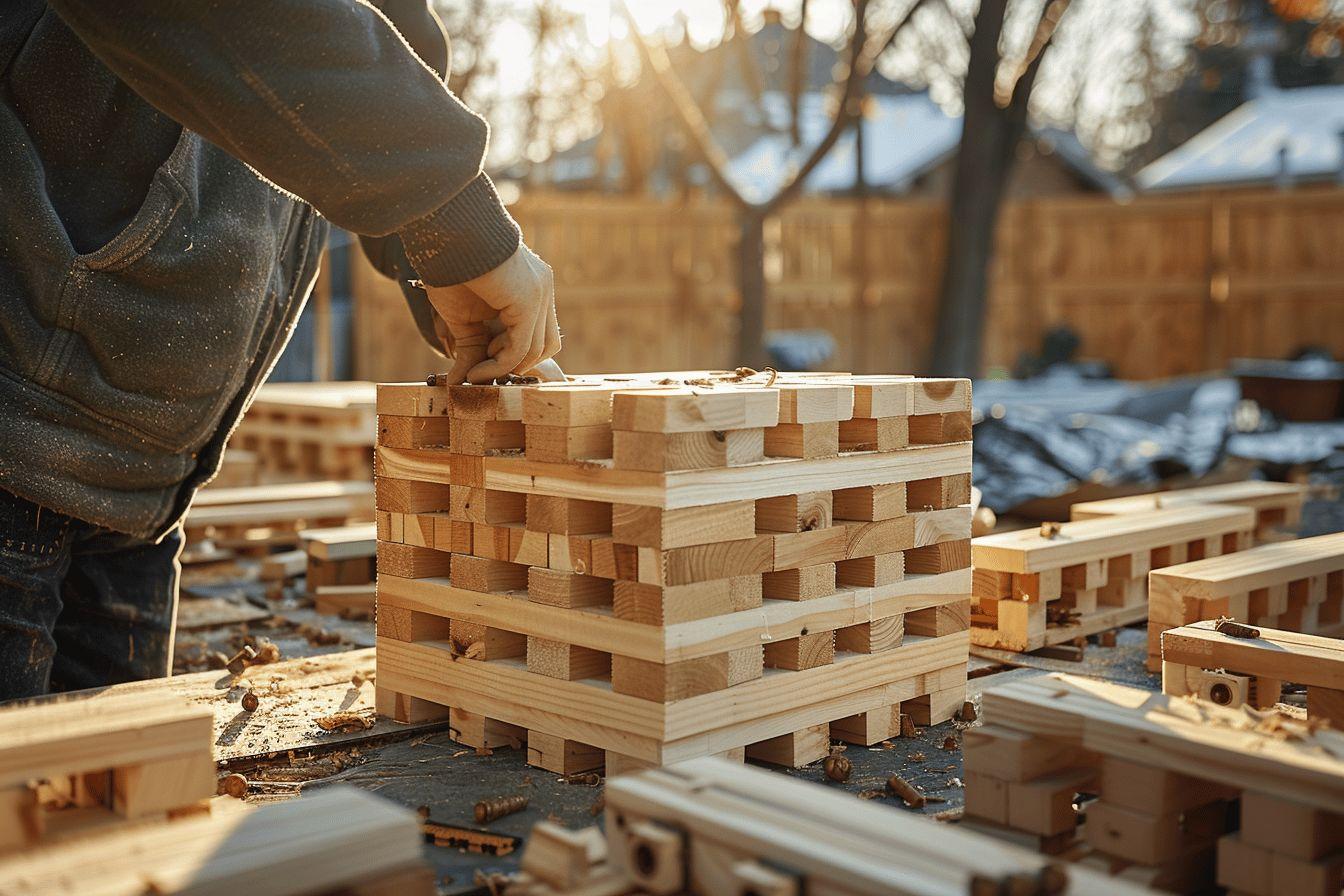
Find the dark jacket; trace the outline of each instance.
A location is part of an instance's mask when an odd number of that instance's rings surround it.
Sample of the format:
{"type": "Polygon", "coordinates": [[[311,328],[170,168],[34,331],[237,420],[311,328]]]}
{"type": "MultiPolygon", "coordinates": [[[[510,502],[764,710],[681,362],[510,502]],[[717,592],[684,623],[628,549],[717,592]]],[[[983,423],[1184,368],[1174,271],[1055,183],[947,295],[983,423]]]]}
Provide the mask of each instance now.
{"type": "Polygon", "coordinates": [[[421,279],[438,286],[468,280],[497,266],[517,248],[519,233],[481,170],[488,134],[486,124],[457,101],[377,8],[359,0],[9,0],[0,14],[0,469],[0,487],[58,512],[145,538],[160,535],[182,515],[193,493],[217,468],[225,439],[282,349],[315,277],[327,219],[358,234],[398,236],[421,279]]]}

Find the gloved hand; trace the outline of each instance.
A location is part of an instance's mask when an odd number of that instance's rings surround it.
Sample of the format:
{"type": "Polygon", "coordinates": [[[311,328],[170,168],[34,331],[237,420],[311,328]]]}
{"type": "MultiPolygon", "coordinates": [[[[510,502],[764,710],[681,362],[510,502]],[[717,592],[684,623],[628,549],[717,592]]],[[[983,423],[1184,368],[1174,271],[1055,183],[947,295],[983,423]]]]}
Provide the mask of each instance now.
{"type": "Polygon", "coordinates": [[[549,266],[521,242],[516,252],[496,269],[465,283],[444,287],[426,286],[427,295],[442,323],[435,323],[449,356],[455,361],[448,375],[450,382],[485,383],[512,373],[524,374],[559,351],[562,343],[555,308],[553,272],[549,266]]]}

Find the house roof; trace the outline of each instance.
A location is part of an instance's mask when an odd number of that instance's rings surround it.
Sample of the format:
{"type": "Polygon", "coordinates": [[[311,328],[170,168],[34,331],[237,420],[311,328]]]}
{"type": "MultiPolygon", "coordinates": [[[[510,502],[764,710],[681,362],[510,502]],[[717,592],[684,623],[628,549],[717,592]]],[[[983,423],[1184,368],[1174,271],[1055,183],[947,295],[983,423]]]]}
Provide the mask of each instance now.
{"type": "Polygon", "coordinates": [[[1279,179],[1302,180],[1333,176],[1344,166],[1344,84],[1288,89],[1269,89],[1229,113],[1184,144],[1141,169],[1134,178],[1142,189],[1152,191],[1273,182],[1279,179]]]}

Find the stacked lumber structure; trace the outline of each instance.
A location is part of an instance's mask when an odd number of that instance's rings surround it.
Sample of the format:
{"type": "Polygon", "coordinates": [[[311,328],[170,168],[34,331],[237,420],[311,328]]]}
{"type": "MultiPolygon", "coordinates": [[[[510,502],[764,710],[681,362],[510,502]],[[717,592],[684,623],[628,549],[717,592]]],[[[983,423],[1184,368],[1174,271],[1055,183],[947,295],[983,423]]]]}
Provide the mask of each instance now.
{"type": "Polygon", "coordinates": [[[297,543],[299,532],[308,527],[337,527],[361,520],[370,521],[373,517],[373,486],[371,482],[347,481],[322,481],[316,482],[204,489],[198,492],[184,521],[184,531],[189,545],[209,541],[220,548],[262,548],[297,543]]]}
{"type": "Polygon", "coordinates": [[[1191,695],[1225,706],[1273,707],[1278,701],[1285,682],[1305,686],[1308,719],[1344,729],[1344,643],[1338,639],[1265,628],[1255,628],[1223,620],[1200,622],[1161,633],[1163,693],[1176,696],[1191,695]]]}
{"type": "Polygon", "coordinates": [[[375,523],[367,523],[334,528],[305,530],[301,537],[306,553],[305,584],[318,612],[339,615],[343,612],[372,615],[374,608],[375,556],[377,540],[375,523]]]}
{"type": "Polygon", "coordinates": [[[478,747],[527,744],[529,762],[563,774],[605,766],[608,774],[718,753],[797,766],[825,756],[831,736],[868,745],[898,734],[903,712],[922,725],[946,721],[963,702],[968,654],[970,394],[969,381],[803,374],[754,375],[696,371],[521,386],[380,386],[378,464],[378,696],[380,713],[404,720],[448,716],[460,741],[478,747]]]}
{"type": "Polygon", "coordinates": [[[1344,532],[1291,541],[1265,545],[1228,557],[1190,562],[1153,572],[1150,576],[1150,599],[1148,669],[1155,672],[1160,668],[1162,635],[1167,629],[1199,621],[1226,618],[1247,624],[1331,637],[1344,635],[1344,532]]]}
{"type": "Polygon", "coordinates": [[[352,788],[334,788],[316,797],[254,809],[229,798],[216,798],[212,709],[180,700],[135,694],[115,697],[95,696],[0,710],[0,896],[63,893],[102,896],[140,896],[145,893],[354,894],[369,896],[433,893],[433,877],[421,859],[419,826],[413,814],[352,788]]]}
{"type": "Polygon", "coordinates": [[[1066,523],[1047,523],[1038,528],[977,537],[971,546],[975,571],[971,642],[981,647],[1025,652],[1144,620],[1148,614],[1148,572],[1192,559],[1218,556],[1249,548],[1255,513],[1248,508],[1198,505],[1066,523]]]}
{"type": "Polygon", "coordinates": [[[1075,503],[1071,508],[1071,520],[1093,519],[1153,510],[1214,504],[1247,507],[1256,511],[1255,539],[1259,543],[1292,539],[1291,530],[1300,524],[1302,509],[1308,490],[1305,485],[1262,481],[1237,482],[1108,499],[1075,503]]]}
{"type": "Polygon", "coordinates": [[[376,424],[374,384],[367,382],[319,382],[315,383],[268,383],[261,386],[248,410],[230,439],[228,453],[237,449],[255,457],[262,482],[333,480],[371,481],[376,424]]]}
{"type": "Polygon", "coordinates": [[[993,839],[873,803],[862,802],[847,794],[712,757],[622,777],[607,784],[604,835],[595,827],[574,832],[543,821],[531,832],[521,870],[506,892],[510,896],[561,896],[583,894],[695,894],[699,896],[734,894],[881,896],[960,896],[980,894],[1119,896],[1147,892],[1088,869],[1074,868],[993,839]]]}
{"type": "Polygon", "coordinates": [[[1214,884],[1247,896],[1338,896],[1344,877],[1344,733],[1289,718],[1071,676],[1051,675],[1011,682],[984,692],[981,716],[985,726],[966,731],[964,743],[967,824],[1149,887],[1180,893],[1209,892],[1214,884]]]}

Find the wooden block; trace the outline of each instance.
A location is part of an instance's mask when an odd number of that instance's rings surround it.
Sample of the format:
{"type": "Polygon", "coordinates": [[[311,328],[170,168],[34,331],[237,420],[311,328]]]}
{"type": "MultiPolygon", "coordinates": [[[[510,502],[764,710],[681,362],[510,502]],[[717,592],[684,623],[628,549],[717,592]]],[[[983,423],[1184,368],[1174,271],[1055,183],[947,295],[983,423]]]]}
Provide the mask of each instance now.
{"type": "Polygon", "coordinates": [[[779,423],[779,394],[777,390],[713,387],[713,392],[701,387],[635,390],[615,393],[612,404],[612,422],[615,430],[670,433],[684,432],[735,430],[770,427],[779,423]]]}
{"type": "Polygon", "coordinates": [[[775,568],[775,536],[766,535],[755,538],[680,548],[662,552],[646,548],[639,548],[638,580],[648,584],[677,585],[768,572],[775,568]]]}
{"type": "Polygon", "coordinates": [[[1304,860],[1317,860],[1344,847],[1344,826],[1337,815],[1274,795],[1247,789],[1242,793],[1241,814],[1241,838],[1244,843],[1304,860]]]}
{"type": "Polygon", "coordinates": [[[376,390],[376,411],[378,415],[423,417],[445,416],[449,414],[451,405],[448,392],[440,387],[434,387],[418,384],[402,384],[378,384],[376,390]]]}
{"type": "MultiPolygon", "coordinates": [[[[1046,625],[1046,604],[1039,602],[1026,602],[1014,600],[995,601],[995,620],[997,632],[997,644],[1003,649],[1025,652],[1044,646],[1044,637],[1046,625]]],[[[913,633],[910,628],[907,613],[907,633],[913,633]]],[[[982,609],[987,605],[982,601],[982,609]]]]}
{"type": "Polygon", "coordinates": [[[1001,781],[1027,781],[1076,766],[1090,765],[1091,761],[1081,750],[1073,745],[987,723],[981,727],[968,729],[963,732],[962,749],[965,769],[969,772],[990,776],[1001,781]]]}
{"type": "Polygon", "coordinates": [[[822,724],[746,746],[746,756],[752,760],[789,767],[797,768],[825,758],[830,750],[829,725],[822,724]]]}
{"type": "Polygon", "coordinates": [[[36,842],[44,832],[44,814],[39,806],[37,790],[26,784],[0,788],[0,853],[10,850],[24,849],[36,842]]]}
{"type": "Polygon", "coordinates": [[[542,532],[533,532],[516,523],[507,525],[509,533],[509,561],[515,563],[530,566],[545,567],[549,566],[549,534],[542,532]]]}
{"type": "Polygon", "coordinates": [[[451,519],[446,515],[430,516],[433,523],[433,543],[438,550],[447,550],[456,554],[473,554],[473,524],[465,521],[451,519]]]}
{"type": "Polygon", "coordinates": [[[972,429],[971,413],[967,411],[960,411],[952,413],[913,415],[909,418],[909,436],[911,445],[952,443],[970,441],[972,429]]]}
{"type": "Polygon", "coordinates": [[[613,505],[611,517],[611,533],[614,541],[644,547],[667,549],[751,538],[756,534],[756,503],[750,500],[669,510],[661,508],[621,504],[613,505]]]}
{"type": "Polygon", "coordinates": [[[527,741],[527,729],[453,707],[449,712],[450,734],[455,741],[478,750],[501,748],[521,749],[527,741]]]}
{"type": "Polygon", "coordinates": [[[827,528],[833,525],[832,492],[824,491],[755,500],[755,531],[793,533],[827,528]]]}
{"type": "Polygon", "coordinates": [[[424,514],[397,514],[400,521],[400,537],[388,540],[420,547],[428,547],[444,550],[451,550],[450,543],[439,549],[437,538],[438,527],[451,521],[449,515],[444,513],[426,513],[424,514]]]}
{"type": "Polygon", "coordinates": [[[1217,881],[1219,885],[1229,888],[1229,894],[1234,892],[1264,896],[1274,896],[1272,885],[1272,873],[1273,853],[1245,842],[1238,833],[1230,833],[1219,838],[1217,852],[1217,881]]]}
{"type": "Polygon", "coordinates": [[[453,418],[478,421],[499,420],[521,421],[523,405],[523,389],[517,386],[475,385],[466,384],[449,387],[448,392],[452,407],[450,414],[453,418]]]}
{"type": "Polygon", "coordinates": [[[964,809],[966,816],[1003,825],[1008,825],[1008,782],[993,777],[993,776],[967,770],[963,776],[964,782],[964,809]]]}
{"type": "Polygon", "coordinates": [[[607,536],[591,537],[592,575],[615,579],[630,580],[639,580],[639,559],[642,551],[655,555],[659,552],[651,549],[616,543],[613,539],[607,536]]]}
{"type": "Polygon", "coordinates": [[[381,605],[376,610],[376,635],[404,642],[448,640],[450,636],[450,619],[432,614],[393,606],[381,605]]]}
{"type": "Polygon", "coordinates": [[[630,581],[614,582],[614,614],[618,619],[662,626],[688,622],[761,606],[763,595],[762,575],[737,577],[677,586],[659,586],[630,581]]]}
{"type": "Polygon", "coordinates": [[[1128,761],[1112,756],[1103,756],[1100,765],[1099,795],[1108,803],[1114,806],[1162,815],[1189,810],[1215,801],[1233,799],[1238,795],[1235,788],[1180,774],[1156,767],[1128,761]]]}
{"type": "Polygon", "coordinates": [[[528,671],[554,678],[571,681],[593,678],[605,678],[611,674],[612,664],[611,654],[559,641],[530,636],[527,640],[526,654],[528,671]]]}
{"type": "Polygon", "coordinates": [[[890,649],[900,646],[904,636],[904,615],[899,614],[839,629],[835,632],[835,650],[868,654],[890,649]]]}
{"type": "Polygon", "coordinates": [[[1073,802],[1077,794],[1090,786],[1094,776],[1093,771],[1073,769],[1025,782],[1012,782],[1007,785],[1008,825],[1013,828],[1041,836],[1052,836],[1073,830],[1077,826],[1073,802]]]}
{"type": "Polygon", "coordinates": [[[824,631],[811,633],[795,638],[769,642],[764,645],[764,662],[766,667],[794,670],[803,670],[831,664],[835,658],[835,631],[824,631]]]}
{"type": "Polygon", "coordinates": [[[936,413],[969,412],[971,408],[971,381],[967,379],[949,378],[916,378],[912,381],[911,403],[909,413],[913,415],[922,415],[936,413]]]}
{"type": "Polygon", "coordinates": [[[611,679],[614,692],[660,703],[668,703],[721,690],[729,686],[729,655],[724,653],[665,664],[660,664],[619,655],[612,655],[611,679]]]}
{"type": "Polygon", "coordinates": [[[837,585],[837,563],[823,563],[815,565],[765,573],[761,578],[761,593],[765,599],[799,601],[820,598],[834,593],[837,585]]]}
{"type": "MultiPolygon", "coordinates": [[[[606,858],[606,842],[596,826],[574,832],[548,821],[541,821],[531,830],[521,862],[521,869],[532,877],[561,892],[574,890],[585,884],[594,866],[606,858]]],[[[609,752],[606,772],[608,776],[613,775],[609,752]]]]}
{"type": "Polygon", "coordinates": [[[500,452],[521,450],[525,448],[525,430],[521,421],[509,420],[472,420],[450,417],[451,432],[450,437],[451,450],[456,455],[483,456],[500,452]]]}
{"type": "Polygon", "coordinates": [[[464,555],[453,555],[452,582],[458,587],[474,591],[499,593],[526,590],[528,579],[528,567],[504,561],[464,555]]]}
{"type": "Polygon", "coordinates": [[[526,502],[526,526],[529,530],[554,534],[604,534],[612,532],[612,507],[610,503],[528,494],[526,502]]]}
{"type": "Polygon", "coordinates": [[[970,602],[968,598],[941,605],[907,612],[905,616],[904,624],[906,634],[930,637],[938,637],[968,630],[970,623],[970,602]]]}
{"type": "Polygon", "coordinates": [[[1313,861],[1304,860],[1284,853],[1271,853],[1271,876],[1272,883],[1271,896],[1332,896],[1340,892],[1344,874],[1344,851],[1313,861]]]}
{"type": "Polygon", "coordinates": [[[1091,560],[1084,563],[1063,568],[1061,572],[1062,585],[1065,589],[1073,591],[1099,589],[1107,583],[1108,577],[1108,566],[1106,560],[1091,560]]]}
{"type": "Polygon", "coordinates": [[[1103,605],[1124,607],[1141,605],[1147,601],[1147,594],[1146,581],[1142,578],[1126,580],[1112,580],[1097,589],[1097,603],[1103,605]]]}
{"type": "Polygon", "coordinates": [[[901,711],[910,717],[916,725],[926,726],[939,724],[953,718],[956,712],[960,710],[965,702],[966,687],[964,682],[954,687],[943,689],[901,703],[901,711]]]}
{"type": "Polygon", "coordinates": [[[525,455],[529,461],[551,463],[562,463],[580,460],[609,458],[613,456],[613,433],[609,423],[586,426],[548,426],[536,424],[527,424],[525,432],[525,455]]]}
{"type": "Polygon", "coordinates": [[[522,421],[530,427],[536,425],[571,428],[604,424],[610,424],[612,417],[612,394],[618,387],[613,384],[603,383],[591,385],[575,383],[544,384],[524,390],[522,405],[522,421]]]}
{"type": "Polygon", "coordinates": [[[1147,551],[1133,553],[1107,559],[1107,579],[1127,579],[1146,578],[1151,568],[1151,552],[1147,551]]]}
{"type": "Polygon", "coordinates": [[[854,387],[848,384],[790,383],[776,386],[779,393],[779,422],[801,424],[848,420],[853,415],[854,387]]]}
{"type": "Polygon", "coordinates": [[[556,607],[572,608],[613,605],[613,581],[599,577],[569,573],[534,566],[528,570],[528,592],[530,601],[556,607]]]}
{"type": "Polygon", "coordinates": [[[449,444],[450,432],[449,418],[440,416],[425,417],[384,415],[379,414],[378,420],[377,444],[392,448],[415,449],[435,447],[445,447],[449,444]]]}
{"type": "Polygon", "coordinates": [[[904,552],[905,571],[909,574],[938,574],[971,567],[971,540],[967,538],[937,543],[909,549],[904,552]]]}
{"type": "Polygon", "coordinates": [[[635,774],[658,767],[656,763],[618,753],[611,750],[605,750],[604,777],[609,780],[624,775],[635,774]]]}
{"type": "Polygon", "coordinates": [[[978,599],[997,600],[1010,599],[1014,596],[1012,580],[1013,573],[975,567],[972,578],[972,595],[978,599]]]}
{"type": "Polygon", "coordinates": [[[131,766],[113,768],[112,779],[113,811],[126,818],[141,818],[149,815],[187,807],[214,795],[216,788],[214,762],[210,752],[203,750],[194,754],[141,763],[131,766]]]}
{"type": "Polygon", "coordinates": [[[865,486],[833,491],[833,517],[838,520],[873,521],[893,518],[905,515],[907,508],[906,483],[894,483],[885,485],[865,486]]]}
{"type": "Polygon", "coordinates": [[[433,721],[449,719],[449,708],[426,700],[397,692],[381,686],[376,686],[375,695],[376,711],[378,715],[406,724],[433,721]]]}
{"type": "Polygon", "coordinates": [[[570,775],[602,768],[605,756],[601,749],[531,729],[528,733],[528,763],[559,775],[570,775]]]}
{"type": "Polygon", "coordinates": [[[464,485],[481,488],[485,487],[484,457],[480,455],[471,455],[460,453],[452,453],[450,457],[451,480],[453,484],[464,485]]]}
{"type": "Polygon", "coordinates": [[[520,493],[455,485],[451,487],[451,499],[450,516],[454,519],[493,525],[524,521],[526,510],[526,496],[520,493]]]}
{"type": "Polygon", "coordinates": [[[913,481],[907,484],[907,511],[912,512],[958,507],[970,502],[971,477],[969,473],[913,481]]]}
{"type": "Polygon", "coordinates": [[[592,540],[582,536],[570,536],[551,534],[548,538],[548,566],[556,570],[581,574],[592,574],[592,540]]]}
{"type": "Polygon", "coordinates": [[[835,457],[839,455],[839,423],[833,422],[817,423],[784,423],[766,429],[764,433],[764,450],[767,457],[788,457],[805,459],[835,457]]]}
{"type": "Polygon", "coordinates": [[[905,566],[905,552],[896,551],[888,553],[839,561],[835,566],[835,579],[837,584],[848,587],[874,587],[900,581],[904,578],[905,566]]]}
{"type": "Polygon", "coordinates": [[[838,720],[830,723],[830,738],[868,747],[899,736],[901,728],[899,705],[877,708],[838,720]]]}
{"type": "Polygon", "coordinates": [[[512,562],[512,532],[504,526],[493,526],[486,524],[477,523],[472,525],[472,538],[473,556],[484,559],[512,562]]]}
{"type": "Polygon", "coordinates": [[[764,459],[764,442],[763,429],[736,430],[682,433],[613,432],[613,462],[617,469],[657,472],[730,467],[758,462],[764,459]]]}
{"type": "Polygon", "coordinates": [[[1185,543],[1164,546],[1151,550],[1150,569],[1160,569],[1186,562],[1188,557],[1188,549],[1185,543]]]}
{"type": "Polygon", "coordinates": [[[1087,807],[1087,824],[1083,828],[1088,843],[1095,848],[1115,857],[1147,865],[1155,865],[1168,861],[1199,847],[1211,844],[1227,832],[1228,806],[1221,801],[1180,812],[1162,814],[1114,805],[1101,798],[1087,807]]]}
{"type": "MultiPolygon", "coordinates": [[[[451,576],[451,554],[428,548],[411,545],[391,543],[379,543],[377,550],[377,559],[378,569],[381,573],[408,578],[425,578],[439,576],[451,576]]],[[[359,584],[333,581],[321,584],[359,584]]]]}
{"type": "Polygon", "coordinates": [[[450,625],[450,640],[455,651],[466,658],[486,661],[519,657],[525,657],[527,650],[527,636],[505,630],[453,619],[450,625]]]}
{"type": "Polygon", "coordinates": [[[851,378],[854,385],[854,399],[853,416],[871,418],[904,417],[912,413],[913,403],[914,379],[910,377],[895,377],[880,376],[874,377],[851,378]]]}
{"type": "Polygon", "coordinates": [[[423,513],[450,509],[451,503],[450,487],[446,484],[422,482],[384,477],[378,477],[375,483],[375,504],[377,509],[398,513],[423,513]]]}
{"type": "Polygon", "coordinates": [[[868,522],[857,522],[841,521],[846,531],[846,558],[853,558],[905,550],[915,547],[915,518],[912,514],[894,518],[868,522]]]}
{"type": "MultiPolygon", "coordinates": [[[[402,518],[402,514],[395,514],[389,511],[377,510],[375,514],[375,530],[376,538],[381,541],[390,541],[400,543],[402,539],[400,525],[402,518]],[[393,523],[394,516],[398,526],[394,536],[393,523]]],[[[295,554],[304,553],[295,550],[295,554]]]]}
{"type": "Polygon", "coordinates": [[[1034,573],[1013,575],[1013,595],[1016,599],[1031,602],[1047,602],[1058,598],[1062,593],[1062,571],[1057,569],[1034,573]]]}
{"type": "Polygon", "coordinates": [[[888,452],[907,447],[910,443],[909,434],[909,417],[869,418],[857,417],[850,420],[840,422],[838,426],[838,449],[846,452],[867,451],[888,452]]]}
{"type": "Polygon", "coordinates": [[[845,559],[848,537],[847,529],[841,525],[827,528],[794,533],[781,533],[771,536],[760,536],[770,539],[773,545],[773,570],[781,570],[835,562],[845,559]]]}

